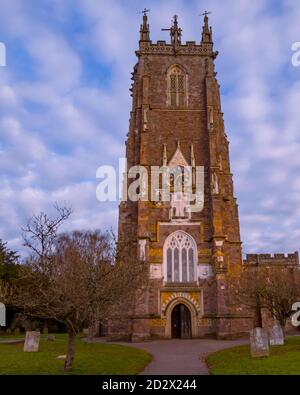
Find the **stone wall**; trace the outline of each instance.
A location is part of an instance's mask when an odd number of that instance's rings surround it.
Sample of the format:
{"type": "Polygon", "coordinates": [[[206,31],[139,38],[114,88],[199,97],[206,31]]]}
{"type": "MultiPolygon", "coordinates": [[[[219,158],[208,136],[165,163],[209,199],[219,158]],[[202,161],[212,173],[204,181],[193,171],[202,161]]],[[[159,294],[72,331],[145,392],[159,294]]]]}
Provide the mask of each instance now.
{"type": "Polygon", "coordinates": [[[265,254],[248,254],[246,255],[246,259],[243,260],[244,264],[249,265],[271,265],[269,266],[276,265],[288,266],[293,265],[299,265],[299,259],[298,252],[293,252],[295,253],[283,254],[285,253],[265,254]]]}

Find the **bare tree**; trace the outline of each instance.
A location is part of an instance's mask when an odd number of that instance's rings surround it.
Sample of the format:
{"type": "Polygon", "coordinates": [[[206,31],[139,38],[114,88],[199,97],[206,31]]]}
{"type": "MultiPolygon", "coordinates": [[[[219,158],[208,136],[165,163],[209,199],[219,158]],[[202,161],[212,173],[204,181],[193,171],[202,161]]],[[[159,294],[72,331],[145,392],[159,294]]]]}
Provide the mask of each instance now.
{"type": "Polygon", "coordinates": [[[63,222],[69,219],[72,213],[72,208],[67,206],[60,207],[56,202],[53,207],[56,209],[57,215],[52,219],[47,213],[43,212],[32,216],[27,223],[26,226],[21,228],[24,244],[24,246],[28,247],[32,255],[39,259],[41,264],[52,255],[59,229],[63,222]]]}
{"type": "Polygon", "coordinates": [[[292,313],[292,304],[300,298],[300,273],[299,268],[275,266],[264,268],[266,287],[265,285],[264,298],[264,303],[274,318],[278,321],[284,332],[287,321],[292,313]]]}
{"type": "Polygon", "coordinates": [[[247,307],[254,312],[254,327],[262,327],[263,323],[262,316],[262,309],[266,308],[270,313],[279,323],[284,331],[286,323],[292,312],[291,310],[293,303],[299,299],[300,295],[300,273],[299,268],[272,265],[268,266],[264,265],[245,265],[231,270],[229,277],[229,283],[232,295],[232,300],[235,305],[242,305],[247,307]]]}
{"type": "Polygon", "coordinates": [[[65,369],[67,371],[72,369],[75,352],[76,336],[84,324],[90,325],[95,322],[108,317],[111,312],[116,310],[116,306],[132,298],[142,283],[146,273],[145,266],[136,259],[121,259],[116,247],[114,239],[111,234],[98,231],[90,232],[81,232],[77,231],[70,234],[57,234],[57,225],[51,226],[51,224],[59,224],[63,221],[48,222],[48,216],[43,215],[35,217],[28,229],[30,236],[29,246],[34,246],[32,255],[22,267],[22,274],[13,289],[6,293],[6,298],[10,304],[22,310],[25,314],[37,317],[52,319],[65,324],[68,334],[68,348],[65,369]]]}
{"type": "Polygon", "coordinates": [[[262,268],[256,265],[250,267],[238,265],[232,267],[228,275],[228,282],[231,295],[231,304],[239,306],[244,306],[253,312],[253,327],[262,327],[263,324],[262,319],[262,309],[264,306],[264,296],[266,284],[262,268]]]}

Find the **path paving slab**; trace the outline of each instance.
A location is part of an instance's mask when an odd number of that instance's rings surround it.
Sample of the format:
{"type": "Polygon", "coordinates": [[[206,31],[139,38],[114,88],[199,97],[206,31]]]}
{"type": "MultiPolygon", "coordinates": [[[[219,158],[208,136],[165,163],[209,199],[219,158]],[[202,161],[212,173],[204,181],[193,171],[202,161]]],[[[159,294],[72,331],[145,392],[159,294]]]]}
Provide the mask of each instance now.
{"type": "Polygon", "coordinates": [[[169,340],[160,340],[142,343],[129,343],[134,347],[148,351],[153,356],[153,360],[144,370],[141,374],[144,375],[206,375],[210,373],[205,362],[205,358],[207,354],[223,349],[249,343],[249,339],[227,340],[201,339],[171,339],[169,340]]]}

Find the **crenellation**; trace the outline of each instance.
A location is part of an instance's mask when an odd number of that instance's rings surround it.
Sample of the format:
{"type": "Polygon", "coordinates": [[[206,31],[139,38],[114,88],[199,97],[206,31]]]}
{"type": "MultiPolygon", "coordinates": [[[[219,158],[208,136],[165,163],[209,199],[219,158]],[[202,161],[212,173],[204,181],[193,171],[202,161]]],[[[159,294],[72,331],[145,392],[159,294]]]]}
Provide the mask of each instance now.
{"type": "Polygon", "coordinates": [[[261,260],[262,259],[270,259],[271,258],[271,254],[267,253],[263,253],[265,254],[259,254],[261,260]]]}
{"type": "Polygon", "coordinates": [[[299,265],[299,261],[298,252],[294,252],[296,253],[291,253],[285,254],[285,253],[263,254],[247,254],[245,259],[243,261],[245,265],[255,265],[253,264],[260,265],[299,265]]]}
{"type": "Polygon", "coordinates": [[[202,43],[198,44],[194,41],[190,41],[183,44],[178,45],[175,50],[174,45],[169,44],[162,40],[156,42],[158,43],[153,43],[150,41],[140,42],[139,48],[136,52],[137,56],[145,55],[150,54],[160,54],[158,55],[168,54],[168,55],[176,53],[176,55],[191,55],[200,56],[198,55],[215,57],[217,53],[213,51],[213,45],[210,43],[202,43]]]}

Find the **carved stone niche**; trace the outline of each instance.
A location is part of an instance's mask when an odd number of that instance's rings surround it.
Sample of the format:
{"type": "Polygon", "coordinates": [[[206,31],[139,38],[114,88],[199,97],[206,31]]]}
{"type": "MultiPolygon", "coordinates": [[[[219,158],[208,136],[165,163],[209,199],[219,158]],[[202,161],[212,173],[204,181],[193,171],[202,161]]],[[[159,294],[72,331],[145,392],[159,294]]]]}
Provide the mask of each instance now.
{"type": "Polygon", "coordinates": [[[189,208],[190,208],[188,199],[183,192],[177,192],[173,194],[172,194],[170,206],[171,206],[169,214],[171,222],[180,222],[188,220],[192,219],[191,218],[191,213],[189,208]]]}
{"type": "Polygon", "coordinates": [[[151,264],[150,267],[150,278],[153,279],[161,279],[162,277],[162,265],[160,264],[151,264]]]}
{"type": "Polygon", "coordinates": [[[202,280],[210,278],[212,275],[213,274],[212,267],[211,265],[207,263],[208,264],[198,264],[198,277],[202,280]]]}
{"type": "Polygon", "coordinates": [[[139,254],[139,258],[142,262],[146,261],[146,255],[147,243],[147,239],[139,239],[138,242],[139,249],[138,254],[139,254]]]}
{"type": "Polygon", "coordinates": [[[215,243],[216,247],[222,247],[224,243],[224,241],[222,240],[216,240],[215,243]]]}

